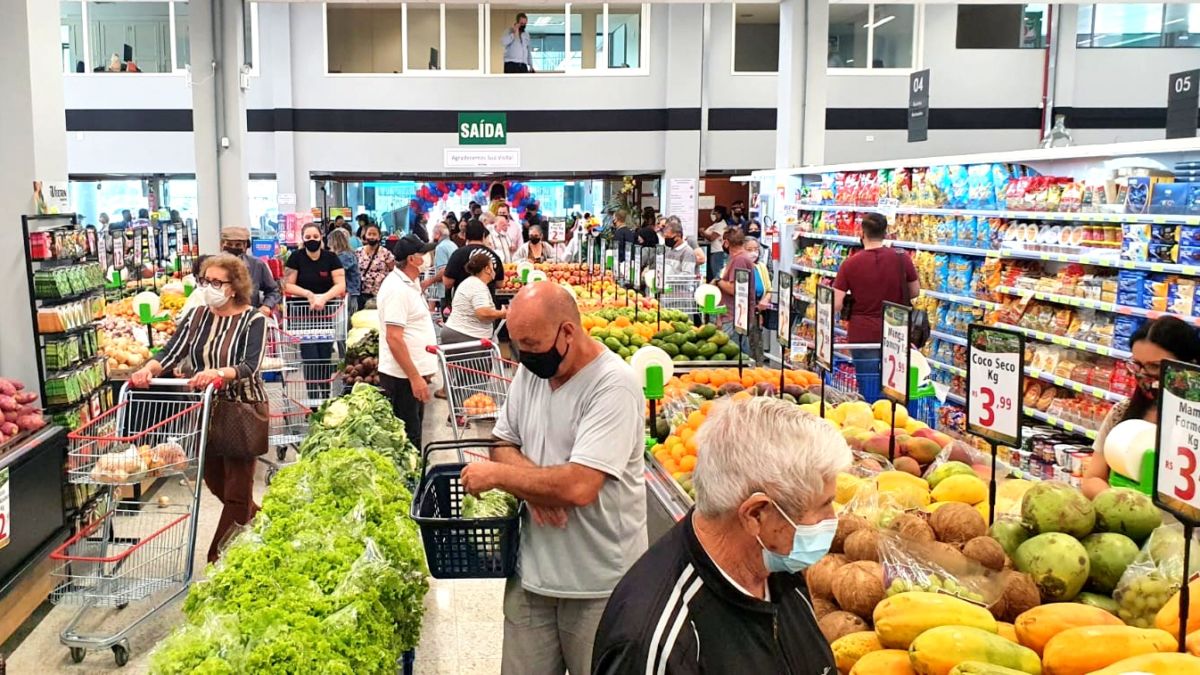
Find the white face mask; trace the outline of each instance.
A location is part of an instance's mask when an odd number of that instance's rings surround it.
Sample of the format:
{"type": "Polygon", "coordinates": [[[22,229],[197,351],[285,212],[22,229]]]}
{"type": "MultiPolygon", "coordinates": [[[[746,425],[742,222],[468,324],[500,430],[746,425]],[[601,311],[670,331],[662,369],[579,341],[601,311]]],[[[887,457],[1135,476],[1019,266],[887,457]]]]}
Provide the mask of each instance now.
{"type": "Polygon", "coordinates": [[[419,259],[419,262],[417,266],[420,273],[425,273],[430,269],[431,265],[427,257],[422,255],[419,259]]]}
{"type": "Polygon", "coordinates": [[[221,307],[227,303],[229,299],[224,293],[223,290],[219,290],[211,286],[206,286],[198,290],[202,293],[201,298],[206,306],[214,309],[221,307]]]}

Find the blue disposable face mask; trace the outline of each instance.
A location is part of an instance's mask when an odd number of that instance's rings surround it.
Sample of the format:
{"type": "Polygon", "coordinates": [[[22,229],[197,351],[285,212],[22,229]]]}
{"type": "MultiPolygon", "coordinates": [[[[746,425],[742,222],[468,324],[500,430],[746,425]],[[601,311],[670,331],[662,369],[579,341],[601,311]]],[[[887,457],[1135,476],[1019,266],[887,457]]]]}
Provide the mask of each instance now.
{"type": "Polygon", "coordinates": [[[771,550],[758,538],[758,542],[763,548],[763,557],[765,566],[769,572],[798,573],[815,564],[828,553],[837,529],[838,522],[836,518],[827,519],[811,525],[797,525],[772,500],[772,504],[779,512],[795,529],[792,548],[788,555],[781,555],[771,550]]]}

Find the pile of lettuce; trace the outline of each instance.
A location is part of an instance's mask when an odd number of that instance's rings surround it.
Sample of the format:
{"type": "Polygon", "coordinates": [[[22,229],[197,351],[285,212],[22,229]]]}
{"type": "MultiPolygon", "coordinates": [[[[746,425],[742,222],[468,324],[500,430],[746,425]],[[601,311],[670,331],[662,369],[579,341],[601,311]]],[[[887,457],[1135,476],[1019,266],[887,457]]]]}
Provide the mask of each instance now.
{"type": "Polygon", "coordinates": [[[395,465],[381,454],[363,448],[325,448],[280,471],[265,496],[262,510],[250,528],[238,536],[211,570],[208,580],[193,584],[183,608],[188,621],[161,644],[151,658],[151,672],[159,675],[256,673],[395,674],[400,656],[417,645],[424,610],[423,599],[428,589],[426,565],[419,530],[407,514],[411,498],[395,465]]]}
{"type": "Polygon", "coordinates": [[[386,455],[394,462],[410,489],[414,489],[420,477],[420,454],[407,437],[404,423],[393,415],[390,401],[376,388],[364,382],[354,385],[349,394],[328,401],[311,415],[309,432],[299,449],[301,457],[311,457],[335,448],[371,448],[386,455]]]}

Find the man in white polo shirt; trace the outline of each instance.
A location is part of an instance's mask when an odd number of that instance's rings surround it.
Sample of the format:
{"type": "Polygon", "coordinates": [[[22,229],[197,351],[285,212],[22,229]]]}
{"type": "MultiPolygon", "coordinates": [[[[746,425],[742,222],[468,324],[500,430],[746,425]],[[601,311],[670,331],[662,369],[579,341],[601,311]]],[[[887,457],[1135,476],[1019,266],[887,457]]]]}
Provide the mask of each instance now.
{"type": "Polygon", "coordinates": [[[425,254],[437,247],[435,243],[426,243],[411,234],[397,241],[393,250],[397,267],[383,280],[376,298],[381,326],[378,367],[381,384],[390,397],[394,415],[404,422],[407,436],[417,449],[422,449],[421,441],[424,405],[430,398],[429,381],[437,370],[436,356],[427,352],[426,347],[438,344],[428,304],[421,289],[420,274],[425,262],[425,254]]]}

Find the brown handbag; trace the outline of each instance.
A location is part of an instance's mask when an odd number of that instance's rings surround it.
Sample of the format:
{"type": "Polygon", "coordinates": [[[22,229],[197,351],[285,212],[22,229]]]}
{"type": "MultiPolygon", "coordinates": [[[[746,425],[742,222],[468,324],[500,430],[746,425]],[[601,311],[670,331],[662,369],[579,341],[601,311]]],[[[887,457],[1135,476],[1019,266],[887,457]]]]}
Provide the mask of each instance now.
{"type": "Polygon", "coordinates": [[[265,402],[242,402],[219,398],[214,398],[213,403],[214,407],[209,424],[207,443],[207,451],[213,456],[246,459],[253,459],[266,453],[268,449],[269,419],[269,404],[265,402]]]}

